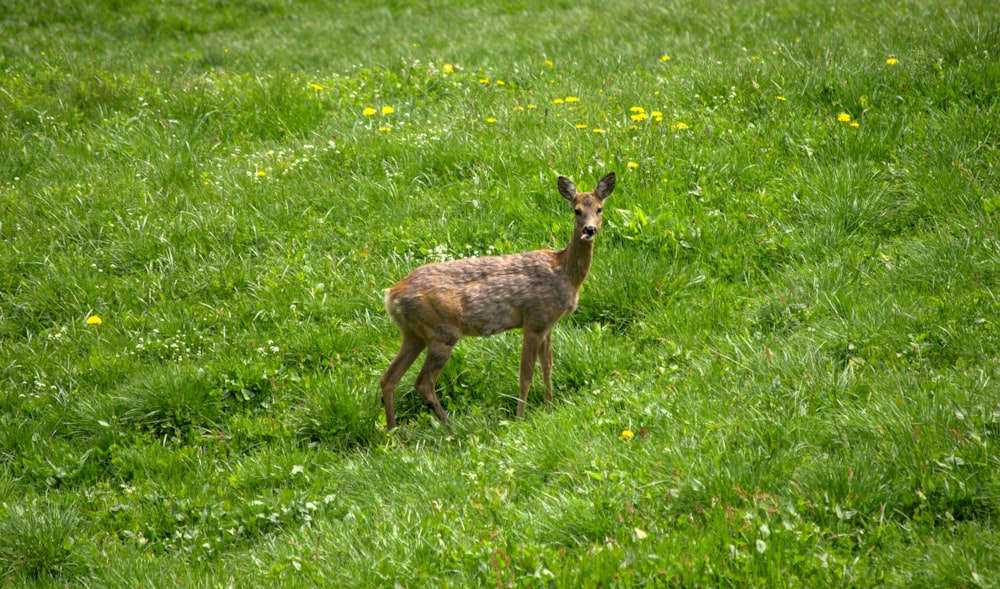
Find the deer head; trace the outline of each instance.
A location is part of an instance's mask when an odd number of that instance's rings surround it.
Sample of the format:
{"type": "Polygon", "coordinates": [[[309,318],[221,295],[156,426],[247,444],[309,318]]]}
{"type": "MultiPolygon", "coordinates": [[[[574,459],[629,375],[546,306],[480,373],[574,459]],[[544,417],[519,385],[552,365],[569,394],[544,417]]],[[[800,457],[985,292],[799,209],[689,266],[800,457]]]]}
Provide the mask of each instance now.
{"type": "Polygon", "coordinates": [[[574,239],[581,239],[585,241],[592,241],[601,227],[603,202],[613,192],[616,181],[616,175],[612,172],[603,177],[598,183],[594,191],[586,193],[578,193],[576,185],[568,178],[561,175],[558,179],[558,189],[561,195],[574,206],[575,218],[574,239]]]}

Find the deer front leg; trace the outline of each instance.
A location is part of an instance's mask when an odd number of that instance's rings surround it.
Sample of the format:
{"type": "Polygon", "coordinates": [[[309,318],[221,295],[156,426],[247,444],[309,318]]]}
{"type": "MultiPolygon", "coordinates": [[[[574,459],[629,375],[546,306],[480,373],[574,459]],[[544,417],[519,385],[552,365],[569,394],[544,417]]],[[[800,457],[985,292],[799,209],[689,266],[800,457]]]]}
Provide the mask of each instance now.
{"type": "Polygon", "coordinates": [[[519,382],[520,394],[515,417],[519,418],[523,417],[533,376],[534,368],[544,336],[542,334],[528,330],[524,330],[520,364],[519,382]]]}
{"type": "Polygon", "coordinates": [[[551,331],[549,331],[542,340],[539,353],[543,376],[545,392],[545,400],[547,405],[551,405],[552,401],[552,389],[551,378],[553,363],[552,359],[551,338],[551,331]]]}
{"type": "Polygon", "coordinates": [[[386,414],[386,425],[389,430],[396,428],[394,408],[394,393],[401,378],[426,346],[423,341],[412,336],[408,336],[404,334],[402,338],[401,348],[381,378],[382,399],[386,414]]]}

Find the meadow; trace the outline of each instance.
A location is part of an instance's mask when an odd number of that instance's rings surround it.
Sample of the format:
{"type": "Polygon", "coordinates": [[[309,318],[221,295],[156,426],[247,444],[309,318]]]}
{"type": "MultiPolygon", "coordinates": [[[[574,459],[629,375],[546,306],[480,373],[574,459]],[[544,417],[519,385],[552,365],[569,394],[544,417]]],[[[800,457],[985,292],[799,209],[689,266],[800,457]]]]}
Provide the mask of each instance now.
{"type": "Polygon", "coordinates": [[[409,1],[3,0],[0,17],[0,585],[49,587],[999,587],[1000,563],[1000,18],[989,0],[746,0],[409,1]],[[560,174],[588,190],[610,170],[618,175],[577,310],[553,331],[555,404],[546,408],[538,374],[524,419],[515,419],[520,334],[462,339],[437,385],[452,420],[441,425],[413,391],[413,368],[397,390],[398,429],[386,431],[378,380],[399,347],[399,335],[382,308],[382,291],[424,262],[563,246],[571,236],[572,212],[555,189],[560,174]]]}

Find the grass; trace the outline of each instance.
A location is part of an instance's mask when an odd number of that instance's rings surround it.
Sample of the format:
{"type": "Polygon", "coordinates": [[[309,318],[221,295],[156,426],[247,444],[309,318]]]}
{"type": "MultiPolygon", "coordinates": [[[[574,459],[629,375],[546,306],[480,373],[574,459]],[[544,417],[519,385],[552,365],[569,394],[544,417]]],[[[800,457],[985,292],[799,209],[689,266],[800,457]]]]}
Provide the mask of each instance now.
{"type": "Polygon", "coordinates": [[[1000,154],[1000,25],[989,2],[696,2],[433,3],[147,2],[12,1],[0,15],[0,569],[6,585],[122,587],[149,586],[818,586],[995,587],[1000,576],[1000,324],[1000,154]],[[402,427],[386,433],[377,382],[400,342],[381,306],[382,291],[422,262],[564,245],[572,218],[555,189],[556,175],[567,174],[585,189],[612,169],[620,175],[579,306],[554,332],[556,404],[545,409],[537,382],[524,420],[515,420],[518,335],[462,340],[438,383],[451,423],[439,425],[404,378],[396,403],[402,427]]]}

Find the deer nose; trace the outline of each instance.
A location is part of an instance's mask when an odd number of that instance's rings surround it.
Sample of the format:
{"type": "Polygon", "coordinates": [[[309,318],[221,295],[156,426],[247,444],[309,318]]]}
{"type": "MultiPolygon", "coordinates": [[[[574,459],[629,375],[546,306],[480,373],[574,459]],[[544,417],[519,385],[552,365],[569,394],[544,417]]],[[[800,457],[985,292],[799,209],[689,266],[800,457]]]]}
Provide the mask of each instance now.
{"type": "Polygon", "coordinates": [[[588,237],[592,237],[596,235],[597,229],[595,226],[585,226],[582,230],[583,236],[588,237]]]}

